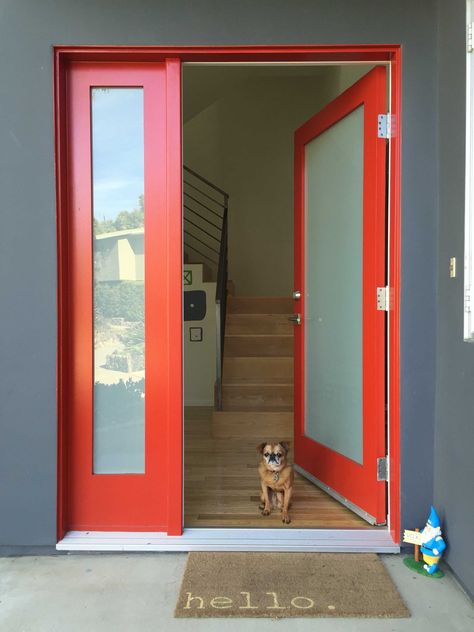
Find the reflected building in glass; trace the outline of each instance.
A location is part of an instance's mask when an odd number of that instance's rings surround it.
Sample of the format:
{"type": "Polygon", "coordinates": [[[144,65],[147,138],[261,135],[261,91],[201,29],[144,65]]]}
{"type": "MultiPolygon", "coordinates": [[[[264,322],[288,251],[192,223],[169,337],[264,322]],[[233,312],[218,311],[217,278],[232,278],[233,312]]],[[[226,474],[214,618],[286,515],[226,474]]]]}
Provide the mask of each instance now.
{"type": "Polygon", "coordinates": [[[91,96],[92,120],[94,298],[94,474],[141,473],[145,472],[144,441],[145,354],[144,343],[144,169],[143,88],[93,88],[91,96]]]}

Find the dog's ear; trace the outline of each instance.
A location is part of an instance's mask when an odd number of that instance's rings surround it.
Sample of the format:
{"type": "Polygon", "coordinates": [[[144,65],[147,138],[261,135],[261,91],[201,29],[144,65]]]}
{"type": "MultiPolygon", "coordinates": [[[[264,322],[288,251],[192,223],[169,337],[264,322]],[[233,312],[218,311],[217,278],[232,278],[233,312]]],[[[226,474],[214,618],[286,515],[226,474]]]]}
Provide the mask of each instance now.
{"type": "Polygon", "coordinates": [[[263,451],[266,445],[267,445],[264,441],[263,443],[260,443],[257,447],[257,452],[261,454],[263,454],[263,451]]]}
{"type": "Polygon", "coordinates": [[[280,444],[283,448],[284,449],[286,454],[288,454],[290,446],[290,443],[288,442],[280,442],[280,444]]]}

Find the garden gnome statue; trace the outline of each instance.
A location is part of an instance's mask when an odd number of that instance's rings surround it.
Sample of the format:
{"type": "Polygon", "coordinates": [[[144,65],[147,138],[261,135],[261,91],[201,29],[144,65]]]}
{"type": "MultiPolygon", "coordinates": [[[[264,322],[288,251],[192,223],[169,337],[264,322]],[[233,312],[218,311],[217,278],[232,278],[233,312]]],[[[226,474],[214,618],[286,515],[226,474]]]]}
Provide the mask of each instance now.
{"type": "Polygon", "coordinates": [[[425,563],[424,568],[430,575],[434,574],[438,568],[438,564],[446,545],[441,535],[440,520],[435,508],[431,505],[431,511],[425,527],[421,532],[421,552],[425,563]]]}

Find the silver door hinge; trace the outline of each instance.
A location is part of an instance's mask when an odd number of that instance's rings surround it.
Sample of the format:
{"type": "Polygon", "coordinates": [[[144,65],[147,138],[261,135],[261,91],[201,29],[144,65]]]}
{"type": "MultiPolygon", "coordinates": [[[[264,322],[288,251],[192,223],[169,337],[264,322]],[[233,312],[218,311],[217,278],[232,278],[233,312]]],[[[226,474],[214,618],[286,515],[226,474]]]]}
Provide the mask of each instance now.
{"type": "Polygon", "coordinates": [[[393,117],[390,113],[378,114],[378,138],[383,138],[388,139],[393,137],[394,133],[394,122],[393,117]]]}
{"type": "Polygon", "coordinates": [[[387,285],[383,287],[377,287],[377,311],[389,311],[391,308],[391,294],[390,289],[387,285]]]}
{"type": "Polygon", "coordinates": [[[388,481],[389,477],[388,474],[388,456],[377,458],[377,481],[388,481]]]}
{"type": "Polygon", "coordinates": [[[472,53],[474,49],[473,46],[473,27],[474,23],[472,22],[467,25],[467,51],[468,53],[472,53]]]}
{"type": "Polygon", "coordinates": [[[469,287],[465,289],[464,304],[464,309],[465,313],[470,313],[471,311],[471,288],[469,287]]]}

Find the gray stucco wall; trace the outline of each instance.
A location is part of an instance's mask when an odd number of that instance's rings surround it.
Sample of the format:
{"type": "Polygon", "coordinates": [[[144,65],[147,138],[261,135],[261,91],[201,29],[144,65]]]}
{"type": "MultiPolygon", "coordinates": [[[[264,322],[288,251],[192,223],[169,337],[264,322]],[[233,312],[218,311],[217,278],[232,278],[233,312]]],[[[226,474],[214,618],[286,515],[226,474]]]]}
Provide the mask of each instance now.
{"type": "Polygon", "coordinates": [[[474,573],[472,548],[471,544],[474,520],[474,460],[473,456],[474,436],[474,343],[463,342],[463,302],[464,212],[465,126],[465,2],[461,0],[454,2],[441,2],[439,16],[439,204],[439,245],[438,294],[437,409],[434,472],[434,490],[435,502],[441,511],[449,544],[447,559],[470,594],[474,596],[474,573]],[[456,279],[449,279],[449,260],[453,255],[458,259],[458,275],[456,279]]]}
{"type": "Polygon", "coordinates": [[[432,0],[358,0],[302,0],[295,2],[268,0],[193,0],[117,0],[113,2],[62,0],[18,0],[0,3],[0,98],[2,105],[0,124],[1,232],[0,265],[2,320],[2,339],[0,397],[2,431],[0,445],[0,543],[7,545],[51,545],[55,542],[56,452],[55,372],[56,368],[56,259],[51,50],[53,44],[140,44],[144,45],[213,44],[402,43],[404,59],[403,94],[403,213],[402,236],[403,272],[401,342],[402,376],[401,426],[402,438],[402,518],[404,526],[422,525],[433,490],[433,458],[436,330],[437,172],[437,139],[436,2],[432,0]]]}

